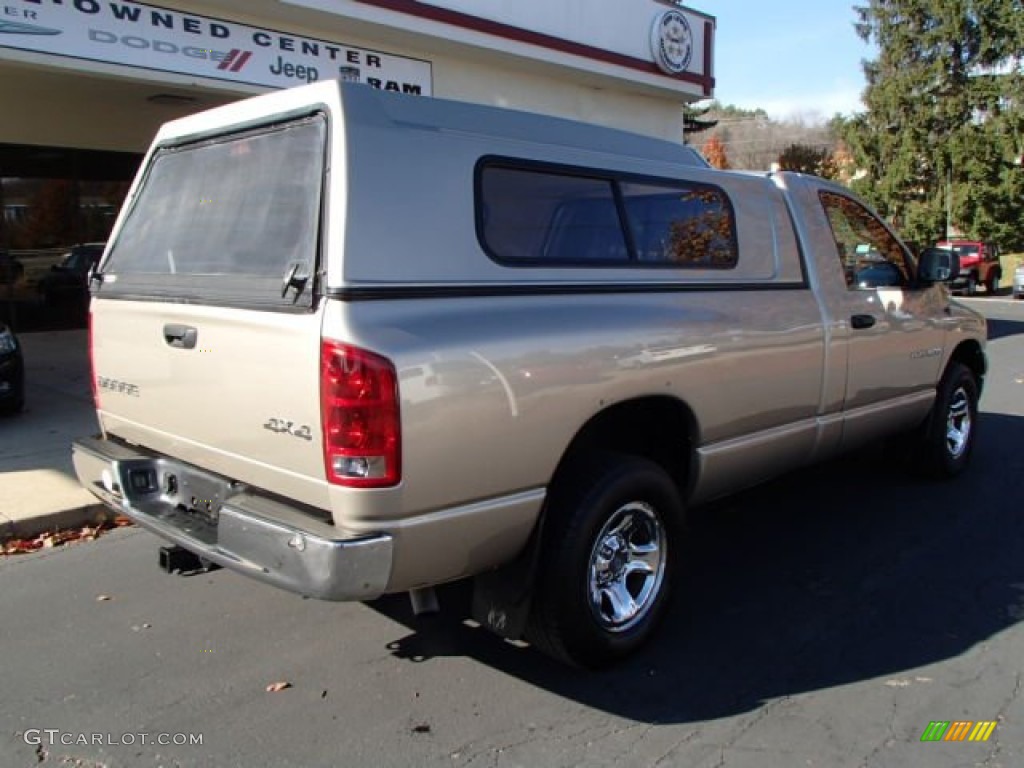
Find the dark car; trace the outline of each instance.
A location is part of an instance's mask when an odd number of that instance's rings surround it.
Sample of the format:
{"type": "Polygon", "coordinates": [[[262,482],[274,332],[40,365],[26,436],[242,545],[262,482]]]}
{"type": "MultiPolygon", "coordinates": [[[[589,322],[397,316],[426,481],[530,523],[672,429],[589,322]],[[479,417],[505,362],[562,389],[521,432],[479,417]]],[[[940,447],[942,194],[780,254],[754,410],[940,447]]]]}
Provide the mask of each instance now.
{"type": "Polygon", "coordinates": [[[51,271],[38,282],[38,290],[43,296],[47,304],[54,305],[60,304],[85,303],[88,299],[88,275],[101,258],[105,247],[105,243],[87,243],[73,246],[64,256],[60,263],[51,267],[51,271]]]}
{"type": "Polygon", "coordinates": [[[22,409],[24,402],[24,366],[21,347],[14,333],[4,324],[0,322],[0,414],[7,415],[15,413],[22,409]]]}

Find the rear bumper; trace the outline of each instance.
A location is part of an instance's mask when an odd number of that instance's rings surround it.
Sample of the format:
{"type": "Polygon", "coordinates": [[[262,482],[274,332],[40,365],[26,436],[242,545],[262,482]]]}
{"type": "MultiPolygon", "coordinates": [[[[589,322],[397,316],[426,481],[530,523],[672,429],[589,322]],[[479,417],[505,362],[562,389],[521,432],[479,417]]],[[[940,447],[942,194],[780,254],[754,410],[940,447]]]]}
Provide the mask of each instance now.
{"type": "Polygon", "coordinates": [[[106,505],[160,536],[212,562],[289,591],[326,600],[369,600],[382,594],[387,586],[392,564],[392,537],[387,534],[345,536],[344,532],[289,505],[255,493],[244,486],[176,460],[96,437],[77,440],[72,445],[73,461],[79,481],[106,505]]]}

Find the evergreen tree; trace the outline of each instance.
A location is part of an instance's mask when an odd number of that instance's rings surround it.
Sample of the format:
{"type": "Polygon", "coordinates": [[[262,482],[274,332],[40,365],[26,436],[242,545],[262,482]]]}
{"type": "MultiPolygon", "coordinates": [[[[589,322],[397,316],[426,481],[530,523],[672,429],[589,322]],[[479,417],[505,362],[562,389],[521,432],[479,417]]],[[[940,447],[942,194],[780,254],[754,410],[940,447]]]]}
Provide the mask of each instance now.
{"type": "Polygon", "coordinates": [[[718,120],[713,119],[706,117],[714,104],[713,102],[703,107],[696,107],[689,104],[684,104],[683,109],[683,126],[684,142],[688,142],[688,137],[693,134],[699,133],[713,128],[718,125],[718,120]]]}
{"type": "Polygon", "coordinates": [[[1024,148],[1024,0],[868,0],[866,5],[855,6],[857,34],[878,47],[878,58],[865,62],[867,112],[835,123],[860,172],[853,185],[898,225],[909,238],[927,243],[945,236],[948,205],[953,225],[968,235],[992,239],[1006,249],[1024,248],[1024,171],[1017,161],[1024,148]]]}

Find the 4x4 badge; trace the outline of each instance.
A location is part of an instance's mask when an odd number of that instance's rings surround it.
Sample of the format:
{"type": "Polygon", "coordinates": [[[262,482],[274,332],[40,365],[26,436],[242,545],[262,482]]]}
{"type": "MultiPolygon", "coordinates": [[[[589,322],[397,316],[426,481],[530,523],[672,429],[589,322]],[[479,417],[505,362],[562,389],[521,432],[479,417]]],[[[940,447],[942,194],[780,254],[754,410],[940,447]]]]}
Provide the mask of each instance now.
{"type": "Polygon", "coordinates": [[[305,425],[297,426],[293,421],[277,418],[270,418],[263,426],[266,430],[281,434],[288,434],[308,441],[312,441],[312,431],[310,427],[305,425]]]}

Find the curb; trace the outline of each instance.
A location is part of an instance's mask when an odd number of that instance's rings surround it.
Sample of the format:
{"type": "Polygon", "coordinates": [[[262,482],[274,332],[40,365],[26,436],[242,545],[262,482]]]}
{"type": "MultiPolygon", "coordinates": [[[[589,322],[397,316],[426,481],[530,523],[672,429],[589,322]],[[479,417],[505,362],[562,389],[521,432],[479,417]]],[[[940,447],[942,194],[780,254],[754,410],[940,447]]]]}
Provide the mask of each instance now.
{"type": "Polygon", "coordinates": [[[54,511],[15,520],[0,516],[0,543],[6,542],[12,539],[31,539],[48,532],[81,527],[86,525],[112,521],[117,515],[100,502],[63,510],[54,511]]]}

